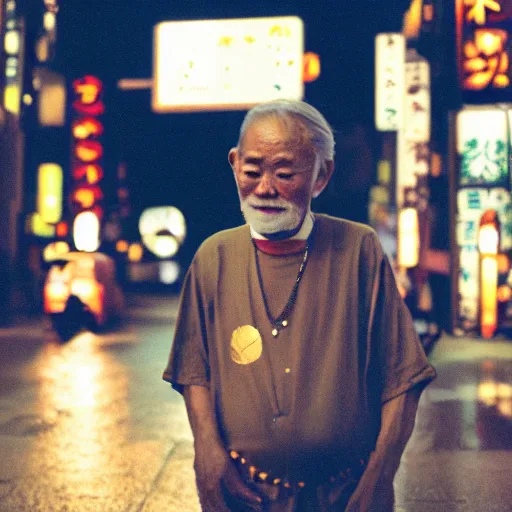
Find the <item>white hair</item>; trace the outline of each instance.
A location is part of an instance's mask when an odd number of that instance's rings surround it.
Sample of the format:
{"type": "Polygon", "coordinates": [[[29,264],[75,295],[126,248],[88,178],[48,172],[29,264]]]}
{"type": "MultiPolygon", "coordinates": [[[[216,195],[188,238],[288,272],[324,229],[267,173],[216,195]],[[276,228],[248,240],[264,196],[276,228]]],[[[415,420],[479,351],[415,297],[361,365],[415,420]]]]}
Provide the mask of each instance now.
{"type": "Polygon", "coordinates": [[[241,126],[238,143],[238,147],[240,147],[248,127],[255,121],[262,118],[270,116],[274,116],[286,122],[293,118],[299,118],[308,132],[309,139],[315,151],[318,155],[323,165],[324,160],[334,160],[334,147],[335,143],[332,129],[324,117],[316,108],[305,102],[297,100],[290,100],[282,99],[259,104],[248,111],[241,126]]]}

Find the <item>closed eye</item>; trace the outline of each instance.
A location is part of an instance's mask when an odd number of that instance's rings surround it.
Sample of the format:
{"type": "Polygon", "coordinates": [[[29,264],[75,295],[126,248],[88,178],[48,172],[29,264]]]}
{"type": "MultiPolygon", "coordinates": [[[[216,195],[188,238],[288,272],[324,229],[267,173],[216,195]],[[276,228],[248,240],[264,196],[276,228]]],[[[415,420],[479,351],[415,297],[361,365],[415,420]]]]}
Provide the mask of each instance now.
{"type": "Polygon", "coordinates": [[[244,176],[249,177],[247,178],[255,179],[259,177],[260,173],[258,171],[254,171],[246,170],[248,171],[243,171],[244,176]]]}
{"type": "Polygon", "coordinates": [[[284,180],[289,180],[293,178],[294,174],[277,174],[278,178],[284,180]]]}

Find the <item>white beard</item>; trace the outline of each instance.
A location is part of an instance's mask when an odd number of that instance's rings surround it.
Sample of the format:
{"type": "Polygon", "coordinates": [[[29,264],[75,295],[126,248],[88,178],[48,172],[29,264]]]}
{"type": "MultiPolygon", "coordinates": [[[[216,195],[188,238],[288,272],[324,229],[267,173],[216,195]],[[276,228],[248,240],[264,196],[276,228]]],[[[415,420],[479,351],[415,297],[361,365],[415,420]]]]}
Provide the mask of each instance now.
{"type": "Polygon", "coordinates": [[[299,229],[302,221],[305,215],[297,205],[283,200],[265,200],[249,197],[241,201],[241,210],[247,223],[258,233],[262,235],[271,234],[275,234],[299,229]],[[286,208],[283,212],[276,214],[266,214],[256,210],[250,205],[255,205],[271,207],[286,208]]]}

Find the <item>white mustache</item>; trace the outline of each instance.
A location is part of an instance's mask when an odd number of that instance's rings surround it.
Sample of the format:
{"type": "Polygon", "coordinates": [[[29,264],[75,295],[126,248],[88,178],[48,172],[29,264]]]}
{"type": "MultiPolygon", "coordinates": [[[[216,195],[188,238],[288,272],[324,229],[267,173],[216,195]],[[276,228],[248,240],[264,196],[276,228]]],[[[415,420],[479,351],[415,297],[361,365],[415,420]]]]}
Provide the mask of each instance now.
{"type": "Polygon", "coordinates": [[[289,205],[285,203],[274,201],[270,201],[268,202],[257,204],[251,204],[249,205],[253,208],[276,208],[289,210],[289,205]]]}

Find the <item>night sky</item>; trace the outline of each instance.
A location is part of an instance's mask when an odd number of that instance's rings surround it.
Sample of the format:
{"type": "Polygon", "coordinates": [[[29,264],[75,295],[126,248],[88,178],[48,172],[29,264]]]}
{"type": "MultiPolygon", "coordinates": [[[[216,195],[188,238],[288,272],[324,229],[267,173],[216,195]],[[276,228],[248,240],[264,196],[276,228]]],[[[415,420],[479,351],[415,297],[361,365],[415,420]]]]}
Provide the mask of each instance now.
{"type": "MultiPolygon", "coordinates": [[[[52,66],[70,81],[85,74],[95,74],[104,81],[106,106],[105,169],[111,179],[115,174],[118,161],[127,162],[133,204],[135,215],[147,206],[171,204],[181,209],[188,220],[190,234],[189,246],[193,251],[203,238],[216,231],[242,223],[235,186],[227,160],[227,152],[236,142],[239,128],[244,112],[173,114],[153,114],[150,107],[150,91],[120,91],[115,87],[119,78],[150,78],[152,74],[152,44],[153,26],[162,21],[290,15],[301,16],[305,25],[305,50],[317,52],[321,56],[322,72],[317,82],[306,84],[306,100],[321,110],[334,128],[340,133],[360,124],[373,131],[373,40],[376,32],[401,30],[403,12],[408,8],[409,1],[350,0],[326,1],[237,2],[217,1],[213,2],[158,0],[67,0],[62,2],[59,13],[57,54],[52,66]]],[[[338,151],[337,160],[344,156],[338,151]]]]}

